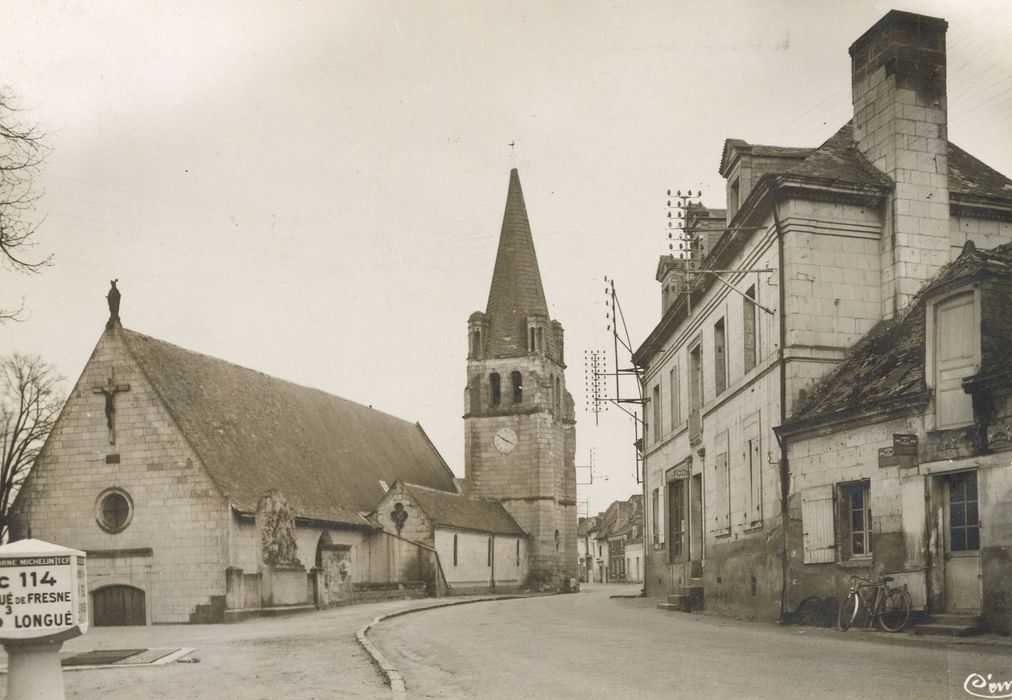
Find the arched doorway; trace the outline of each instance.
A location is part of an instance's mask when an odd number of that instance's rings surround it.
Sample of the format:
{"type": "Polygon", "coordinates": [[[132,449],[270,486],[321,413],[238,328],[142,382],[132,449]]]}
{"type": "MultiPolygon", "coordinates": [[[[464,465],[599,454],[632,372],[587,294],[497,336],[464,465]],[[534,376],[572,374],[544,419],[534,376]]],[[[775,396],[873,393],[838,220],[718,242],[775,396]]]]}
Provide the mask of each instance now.
{"type": "Polygon", "coordinates": [[[329,600],[334,601],[349,599],[352,593],[353,569],[352,549],[350,545],[333,543],[329,532],[324,531],[319,538],[316,551],[316,567],[324,570],[324,580],[329,600]]]}
{"type": "Polygon", "coordinates": [[[113,626],[146,625],[145,593],[141,589],[125,585],[105,586],[92,592],[93,622],[94,626],[113,626]]]}

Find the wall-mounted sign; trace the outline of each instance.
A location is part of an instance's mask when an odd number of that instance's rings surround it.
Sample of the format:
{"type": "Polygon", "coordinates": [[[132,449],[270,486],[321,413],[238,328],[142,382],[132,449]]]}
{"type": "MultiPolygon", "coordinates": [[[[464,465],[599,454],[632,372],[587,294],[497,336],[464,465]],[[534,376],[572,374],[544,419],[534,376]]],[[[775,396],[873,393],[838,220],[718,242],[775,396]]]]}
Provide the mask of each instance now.
{"type": "Polygon", "coordinates": [[[40,639],[53,637],[68,638],[86,632],[88,627],[88,603],[85,553],[34,539],[19,541],[0,547],[0,642],[12,640],[40,639]]]}

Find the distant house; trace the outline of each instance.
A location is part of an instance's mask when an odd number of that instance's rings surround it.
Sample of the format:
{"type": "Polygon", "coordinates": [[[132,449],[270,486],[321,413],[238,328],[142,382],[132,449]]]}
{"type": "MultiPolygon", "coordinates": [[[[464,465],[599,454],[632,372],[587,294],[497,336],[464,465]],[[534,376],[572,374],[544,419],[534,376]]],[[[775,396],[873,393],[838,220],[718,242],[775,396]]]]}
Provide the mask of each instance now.
{"type": "Polygon", "coordinates": [[[603,512],[596,516],[580,519],[580,545],[582,556],[584,581],[611,582],[640,581],[643,523],[642,516],[642,495],[633,495],[628,501],[615,501],[603,512]]]}

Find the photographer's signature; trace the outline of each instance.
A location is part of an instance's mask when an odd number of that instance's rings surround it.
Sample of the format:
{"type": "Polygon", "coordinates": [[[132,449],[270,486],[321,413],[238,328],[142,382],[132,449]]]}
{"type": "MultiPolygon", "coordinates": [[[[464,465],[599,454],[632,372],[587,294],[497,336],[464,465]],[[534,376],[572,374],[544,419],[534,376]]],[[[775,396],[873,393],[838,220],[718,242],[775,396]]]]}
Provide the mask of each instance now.
{"type": "Polygon", "coordinates": [[[986,679],[983,675],[976,673],[970,673],[964,682],[963,687],[966,693],[979,698],[1000,699],[1005,699],[1012,698],[1012,679],[1009,680],[997,681],[992,680],[992,674],[987,674],[986,679]]]}

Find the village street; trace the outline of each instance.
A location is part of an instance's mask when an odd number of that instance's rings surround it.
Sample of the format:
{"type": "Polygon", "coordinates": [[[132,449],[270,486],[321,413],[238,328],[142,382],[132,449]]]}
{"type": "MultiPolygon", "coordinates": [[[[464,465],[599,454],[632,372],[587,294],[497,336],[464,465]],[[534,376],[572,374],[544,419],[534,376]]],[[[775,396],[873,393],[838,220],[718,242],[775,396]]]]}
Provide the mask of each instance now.
{"type": "Polygon", "coordinates": [[[706,615],[663,612],[647,599],[611,599],[608,595],[635,593],[637,586],[585,585],[581,594],[465,605],[394,618],[380,624],[370,636],[405,677],[408,697],[555,698],[822,698],[969,698],[962,685],[971,672],[1006,680],[1012,676],[1012,645],[995,640],[972,644],[874,632],[849,631],[739,622],[706,615]]]}
{"type": "MultiPolygon", "coordinates": [[[[711,616],[658,611],[651,600],[609,597],[635,595],[637,585],[585,585],[582,593],[459,605],[387,619],[373,628],[368,637],[405,677],[408,697],[470,697],[577,698],[617,697],[750,698],[874,697],[927,699],[971,697],[961,689],[969,673],[1005,679],[1012,673],[1012,646],[1007,639],[985,638],[969,643],[886,634],[745,623],[711,616]]],[[[64,671],[67,698],[131,699],[136,698],[272,698],[391,697],[391,691],[366,652],[357,644],[355,632],[374,617],[409,608],[466,600],[391,600],[281,618],[252,620],[233,625],[170,625],[96,628],[64,645],[64,653],[114,649],[194,648],[183,658],[199,660],[193,663],[64,671]]]]}

